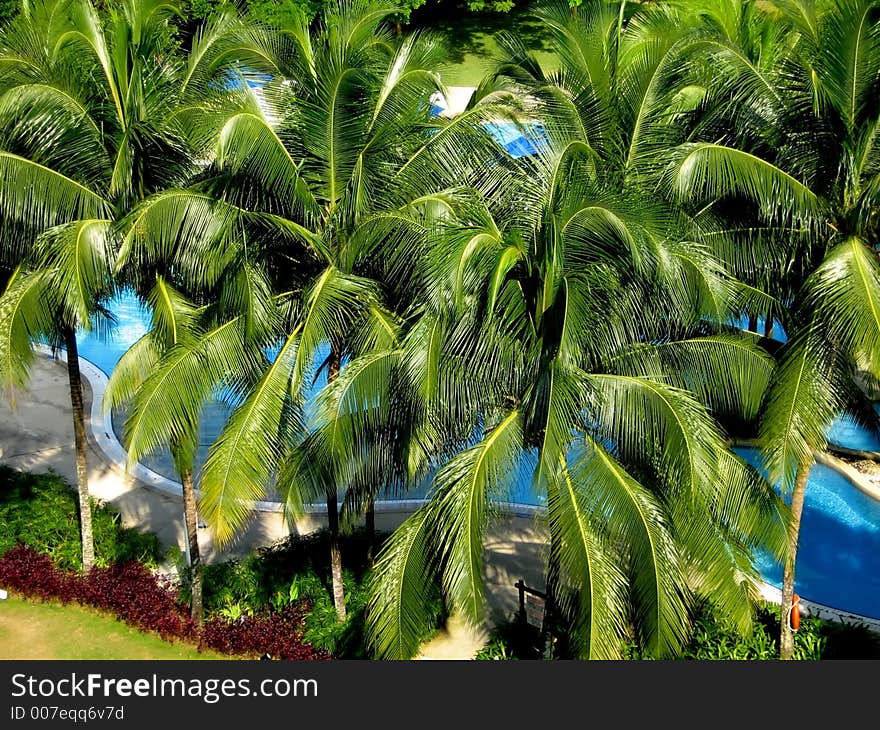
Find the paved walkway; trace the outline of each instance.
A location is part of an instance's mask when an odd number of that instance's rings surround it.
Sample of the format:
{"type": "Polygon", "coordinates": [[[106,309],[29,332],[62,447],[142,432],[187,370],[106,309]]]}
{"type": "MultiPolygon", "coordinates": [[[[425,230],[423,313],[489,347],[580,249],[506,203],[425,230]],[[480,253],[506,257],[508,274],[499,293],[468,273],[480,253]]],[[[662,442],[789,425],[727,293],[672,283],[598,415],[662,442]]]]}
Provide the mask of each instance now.
{"type": "Polygon", "coordinates": [[[477,87],[461,86],[447,86],[445,96],[438,92],[431,98],[430,102],[441,109],[439,115],[445,117],[453,117],[465,111],[477,87]]]}
{"type": "MultiPolygon", "coordinates": [[[[11,405],[9,396],[0,399],[0,460],[17,468],[30,471],[53,470],[75,484],[74,442],[66,370],[62,364],[44,355],[38,355],[28,392],[14,394],[11,405]]],[[[164,545],[175,545],[184,550],[185,539],[180,498],[149,488],[106,460],[93,438],[89,427],[89,460],[90,491],[94,498],[110,504],[121,514],[124,525],[155,532],[164,545]]],[[[487,538],[485,569],[491,621],[506,618],[517,608],[517,593],[512,584],[523,577],[529,585],[543,585],[541,555],[546,540],[531,518],[510,517],[494,526],[487,538]]],[[[232,545],[218,551],[209,528],[200,531],[200,545],[206,560],[211,561],[245,554],[258,547],[270,544],[289,535],[290,531],[279,512],[257,512],[232,545]]],[[[486,639],[486,630],[474,630],[453,616],[445,631],[424,646],[420,656],[433,659],[470,658],[486,639]]],[[[377,529],[392,529],[405,518],[407,512],[377,512],[377,529]]],[[[327,518],[315,513],[298,520],[295,529],[299,534],[320,528],[327,518]]],[[[90,413],[91,389],[84,382],[86,412],[90,413]]]]}

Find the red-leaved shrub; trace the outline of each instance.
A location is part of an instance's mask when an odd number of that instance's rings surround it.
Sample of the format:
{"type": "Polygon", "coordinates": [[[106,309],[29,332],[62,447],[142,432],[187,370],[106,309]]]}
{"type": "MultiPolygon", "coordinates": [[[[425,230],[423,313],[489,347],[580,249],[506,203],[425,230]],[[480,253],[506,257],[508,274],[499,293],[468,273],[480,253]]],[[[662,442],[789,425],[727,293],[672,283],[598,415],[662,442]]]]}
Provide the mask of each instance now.
{"type": "MultiPolygon", "coordinates": [[[[86,576],[57,568],[51,558],[25,545],[19,545],[8,550],[0,559],[0,585],[24,596],[44,600],[56,599],[64,603],[73,602],[94,607],[111,613],[124,622],[141,630],[155,632],[164,638],[197,639],[197,633],[185,607],[179,602],[176,590],[140,563],[132,562],[94,569],[86,576]]],[[[303,625],[309,606],[301,601],[278,612],[271,612],[231,622],[219,617],[206,621],[199,645],[229,654],[250,655],[269,654],[274,658],[305,660],[330,658],[326,653],[303,642],[303,625]]]]}
{"type": "Polygon", "coordinates": [[[278,612],[268,612],[251,616],[244,616],[235,622],[217,618],[207,621],[203,629],[202,640],[205,646],[220,652],[231,654],[268,654],[274,658],[289,660],[309,660],[330,658],[328,654],[305,643],[302,637],[305,618],[310,607],[304,601],[286,607],[278,612]]]}
{"type": "Polygon", "coordinates": [[[109,612],[130,625],[143,630],[156,632],[165,639],[190,637],[195,633],[191,620],[177,599],[176,589],[162,583],[158,577],[141,564],[134,561],[105,568],[95,568],[86,576],[82,578],[78,601],[109,612]]]}
{"type": "Polygon", "coordinates": [[[32,597],[46,600],[54,598],[66,603],[70,601],[76,590],[74,585],[77,581],[74,576],[68,574],[64,571],[58,570],[49,556],[39,553],[28,546],[20,544],[8,550],[0,559],[0,587],[8,588],[27,597],[32,597]]]}

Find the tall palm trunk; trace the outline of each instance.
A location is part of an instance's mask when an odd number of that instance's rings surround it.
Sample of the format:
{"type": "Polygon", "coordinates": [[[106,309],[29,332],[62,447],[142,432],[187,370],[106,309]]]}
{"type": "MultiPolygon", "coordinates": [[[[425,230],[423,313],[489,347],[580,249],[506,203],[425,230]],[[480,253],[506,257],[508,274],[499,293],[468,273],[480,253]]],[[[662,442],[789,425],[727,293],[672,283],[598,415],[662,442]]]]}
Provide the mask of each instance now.
{"type": "Polygon", "coordinates": [[[367,560],[369,565],[372,565],[374,560],[375,534],[375,500],[371,497],[367,504],[365,515],[365,527],[367,538],[367,560]]]}
{"type": "Polygon", "coordinates": [[[82,554],[83,572],[88,573],[94,566],[94,546],[91,508],[88,481],[87,448],[83,395],[75,330],[71,327],[65,327],[63,332],[67,356],[67,365],[75,442],[75,457],[82,554]]]}
{"type": "Polygon", "coordinates": [[[202,566],[198,537],[198,526],[197,509],[193,474],[191,469],[186,469],[181,473],[185,523],[190,573],[191,589],[191,617],[196,626],[201,627],[203,623],[202,566]]]}
{"type": "MultiPolygon", "coordinates": [[[[345,597],[343,581],[341,549],[340,545],[338,499],[336,484],[332,483],[327,488],[327,506],[328,528],[330,539],[330,550],[331,572],[333,599],[339,621],[343,623],[346,619],[345,597]]],[[[328,371],[328,383],[332,383],[337,378],[340,368],[340,358],[337,352],[331,346],[328,371]]]]}
{"type": "Polygon", "coordinates": [[[794,640],[789,618],[793,603],[796,557],[799,539],[799,534],[807,482],[812,464],[812,460],[806,460],[798,467],[791,503],[791,513],[788,534],[788,543],[789,551],[784,568],[781,613],[780,658],[786,660],[793,658],[794,640]]]}

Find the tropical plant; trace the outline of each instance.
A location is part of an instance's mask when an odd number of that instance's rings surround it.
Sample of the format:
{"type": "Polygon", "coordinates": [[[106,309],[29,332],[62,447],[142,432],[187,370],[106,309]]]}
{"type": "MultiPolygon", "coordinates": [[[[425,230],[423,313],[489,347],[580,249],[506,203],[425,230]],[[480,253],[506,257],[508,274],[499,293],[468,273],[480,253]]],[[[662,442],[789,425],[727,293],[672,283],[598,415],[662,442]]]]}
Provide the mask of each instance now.
{"type": "MultiPolygon", "coordinates": [[[[82,557],[80,530],[76,518],[78,507],[77,498],[69,483],[57,474],[21,472],[3,465],[0,469],[0,555],[20,543],[49,556],[61,569],[80,570],[82,557]]],[[[94,507],[93,518],[96,565],[103,567],[112,564],[136,560],[153,569],[166,558],[157,536],[123,526],[121,516],[107,504],[94,507]]]]}
{"type": "MultiPolygon", "coordinates": [[[[380,343],[385,347],[398,335],[397,292],[406,288],[371,223],[377,212],[433,204],[430,192],[472,171],[477,141],[467,147],[469,155],[455,155],[463,137],[491,142],[474,122],[487,114],[488,106],[452,123],[432,119],[427,99],[440,88],[434,69],[442,51],[430,38],[414,36],[401,41],[384,24],[396,8],[358,2],[335,5],[312,27],[304,18],[288,25],[281,34],[257,27],[249,37],[253,69],[270,73],[273,79],[263,87],[260,109],[231,112],[216,139],[214,160],[198,181],[186,188],[165,191],[144,202],[130,217],[122,257],[138,270],[164,271],[197,300],[210,303],[199,336],[168,351],[137,396],[127,427],[130,458],[134,459],[184,432],[185,424],[193,422],[204,398],[220,385],[232,390],[237,408],[207,457],[200,483],[202,513],[222,545],[247,518],[248,504],[273,486],[282,493],[291,517],[316,496],[326,499],[335,605],[340,621],[345,615],[337,490],[367,482],[346,471],[347,456],[318,449],[304,404],[313,380],[324,373],[331,382],[345,369],[347,359],[380,343]]],[[[348,489],[356,515],[368,508],[372,494],[348,489]]]]}
{"type": "Polygon", "coordinates": [[[101,14],[89,0],[47,0],[23,5],[19,16],[2,31],[3,71],[0,80],[0,134],[3,226],[0,237],[4,265],[13,271],[0,304],[2,375],[8,384],[24,385],[33,358],[31,343],[38,338],[66,349],[76,441],[76,462],[83,542],[83,568],[88,571],[94,561],[90,522],[86,436],[76,338],[77,329],[113,325],[104,304],[115,291],[116,224],[135,202],[167,185],[180,184],[197,169],[205,147],[199,133],[208,133],[217,108],[214,99],[227,81],[218,44],[231,20],[223,17],[196,38],[190,59],[181,61],[170,21],[176,6],[169,2],[122,2],[101,14]]]}
{"type": "MultiPolygon", "coordinates": [[[[259,110],[259,101],[250,91],[243,73],[247,72],[249,35],[254,29],[231,13],[224,13],[200,27],[185,55],[179,46],[170,47],[164,54],[163,62],[168,84],[161,101],[148,110],[151,119],[162,120],[161,132],[179,140],[177,155],[182,174],[160,178],[157,185],[142,191],[138,198],[162,188],[190,181],[203,170],[213,151],[213,141],[219,128],[231,113],[252,113],[259,110]]],[[[142,389],[162,355],[199,336],[202,327],[217,320],[217,307],[198,306],[196,300],[210,296],[199,282],[193,282],[152,265],[139,267],[140,261],[123,256],[116,262],[116,274],[124,285],[133,288],[149,306],[152,316],[151,329],[122,356],[111,375],[104,398],[104,408],[140,407],[144,398],[149,402],[149,392],[142,389]],[[185,293],[174,288],[175,283],[185,288],[185,293]],[[142,399],[134,404],[136,395],[142,399]]],[[[203,622],[201,554],[198,537],[199,524],[195,485],[195,461],[199,442],[200,412],[178,422],[177,429],[167,441],[181,484],[186,538],[191,616],[198,627],[203,622]]],[[[145,453],[136,449],[129,453],[129,466],[145,453]]],[[[232,305],[223,299],[225,306],[219,308],[228,316],[233,316],[232,305]]],[[[205,390],[202,401],[210,400],[212,393],[205,390]]]]}
{"type": "Polygon", "coordinates": [[[738,334],[725,324],[743,293],[703,243],[701,226],[658,195],[657,158],[682,132],[675,119],[695,106],[676,82],[684,45],[676,16],[667,8],[645,8],[625,23],[619,6],[595,3],[576,11],[563,3],[538,10],[538,19],[554,37],[560,70],[547,73],[514,37],[502,40],[509,58],[478,91],[479,97],[510,93],[540,125],[522,125],[536,153],[495,166],[499,184],[486,196],[459,190],[448,196],[453,215],[434,225],[421,270],[426,286],[421,310],[396,348],[355,359],[326,394],[331,403],[342,405],[354,434],[394,409],[396,429],[427,450],[436,469],[428,502],[396,531],[378,559],[367,612],[372,644],[379,657],[410,657],[416,650],[424,616],[426,578],[439,574],[447,603],[474,623],[483,619],[482,541],[496,505],[520,486],[546,498],[550,548],[547,586],[553,603],[571,627],[576,654],[587,657],[620,657],[630,638],[649,656],[674,656],[687,641],[689,608],[699,596],[711,596],[742,633],[749,630],[757,578],[750,550],[760,544],[784,553],[784,508],[767,483],[730,451],[713,416],[753,421],[772,372],[772,360],[749,335],[738,334]]]}
{"type": "MultiPolygon", "coordinates": [[[[162,356],[188,337],[195,337],[193,330],[199,309],[188,301],[160,275],[156,274],[154,287],[147,298],[152,314],[151,328],[122,355],[111,374],[104,396],[104,409],[121,409],[132,403],[162,356]]],[[[191,419],[170,439],[168,444],[181,485],[191,617],[198,627],[203,623],[202,561],[198,535],[199,524],[196,497],[194,465],[199,442],[199,419],[191,419]]],[[[129,465],[137,460],[130,457],[129,465]]]]}
{"type": "Polygon", "coordinates": [[[0,251],[6,271],[12,271],[0,303],[2,376],[7,385],[24,386],[33,360],[32,341],[41,339],[66,348],[76,447],[76,465],[84,570],[88,572],[95,563],[88,489],[87,446],[76,338],[76,328],[99,326],[108,319],[102,303],[113,290],[112,264],[114,253],[111,231],[114,215],[161,171],[164,179],[175,171],[158,161],[174,161],[174,141],[138,134],[136,102],[148,78],[162,82],[161,63],[155,59],[168,42],[162,21],[168,12],[157,4],[129,4],[114,14],[115,24],[106,30],[90,2],[49,1],[23,4],[21,13],[2,30],[2,76],[0,80],[0,158],[2,181],[0,251]],[[133,72],[134,58],[147,61],[155,73],[133,72]],[[123,34],[137,24],[143,31],[137,44],[123,34]]]}
{"type": "MultiPolygon", "coordinates": [[[[780,652],[783,659],[792,657],[793,639],[787,618],[792,606],[801,515],[814,452],[826,448],[828,426],[840,411],[845,409],[867,424],[878,425],[865,388],[880,377],[880,267],[877,255],[880,230],[880,6],[872,0],[819,1],[795,0],[766,3],[765,14],[750,15],[751,33],[731,32],[703,57],[715,75],[700,82],[716,102],[696,126],[690,142],[679,148],[667,178],[676,193],[719,223],[717,251],[740,277],[748,278],[770,296],[750,314],[780,319],[788,339],[777,354],[778,365],[762,412],[760,442],[769,474],[790,497],[789,547],[784,567],[780,652]],[[736,67],[737,83],[728,83],[724,71],[736,67]],[[749,40],[774,38],[763,46],[749,40]]],[[[723,17],[732,11],[728,3],[701,3],[707,19],[723,17]]]]}

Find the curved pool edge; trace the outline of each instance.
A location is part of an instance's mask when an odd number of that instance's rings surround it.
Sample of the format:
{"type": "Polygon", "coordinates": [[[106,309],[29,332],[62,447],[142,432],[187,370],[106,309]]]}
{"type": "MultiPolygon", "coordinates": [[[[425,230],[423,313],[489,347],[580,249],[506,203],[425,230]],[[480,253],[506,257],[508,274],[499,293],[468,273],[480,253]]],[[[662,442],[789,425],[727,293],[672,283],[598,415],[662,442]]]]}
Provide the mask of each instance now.
{"type": "Polygon", "coordinates": [[[880,487],[872,483],[862,474],[848,463],[832,454],[824,452],[814,451],[813,455],[816,462],[825,466],[831,469],[846,479],[857,489],[869,497],[880,502],[880,487]]]}
{"type": "MultiPolygon", "coordinates": [[[[850,612],[813,601],[800,596],[799,605],[804,615],[829,620],[833,620],[840,623],[861,624],[876,633],[880,634],[880,619],[850,612]]],[[[762,598],[766,601],[778,605],[782,604],[782,588],[762,581],[759,592],[762,598]]]]}
{"type": "MultiPolygon", "coordinates": [[[[91,435],[105,459],[115,468],[123,472],[126,476],[135,478],[146,487],[171,496],[182,498],[182,488],[180,483],[161,475],[139,462],[129,468],[127,452],[116,436],[113,428],[112,415],[109,409],[105,411],[102,406],[109,378],[101,369],[85,358],[79,357],[80,372],[89,385],[92,393],[90,415],[91,435]]],[[[67,363],[67,353],[62,349],[55,350],[42,344],[35,347],[37,351],[63,363],[67,363]]],[[[279,502],[251,502],[250,506],[256,511],[267,512],[282,512],[282,506],[279,502]]]]}
{"type": "MultiPolygon", "coordinates": [[[[109,379],[103,370],[85,358],[79,357],[80,372],[89,384],[92,393],[90,415],[90,423],[92,436],[104,457],[113,467],[136,479],[146,487],[171,496],[182,499],[182,487],[180,483],[161,474],[138,462],[129,468],[127,451],[117,437],[113,428],[112,411],[103,408],[103,400],[109,379]]],[[[378,500],[375,507],[377,512],[392,512],[413,511],[428,503],[425,499],[378,500]]],[[[503,502],[497,505],[500,511],[514,517],[534,517],[544,512],[541,507],[521,503],[503,502]]],[[[283,504],[275,501],[258,500],[245,502],[250,509],[257,512],[278,513],[283,512],[283,504]]],[[[67,363],[67,353],[62,349],[56,350],[41,344],[34,347],[36,351],[63,363],[67,363]]],[[[321,504],[306,504],[303,510],[310,515],[326,512],[326,506],[321,504]]],[[[197,497],[200,490],[196,489],[197,497]]]]}
{"type": "MultiPolygon", "coordinates": [[[[81,375],[85,377],[92,391],[90,421],[92,435],[101,452],[113,467],[136,479],[146,487],[177,498],[182,498],[182,488],[180,483],[161,475],[139,462],[129,469],[127,465],[127,452],[114,433],[111,411],[103,409],[103,399],[109,379],[102,370],[88,360],[79,357],[81,375]]],[[[880,619],[853,613],[801,597],[800,604],[805,614],[844,623],[859,623],[880,634],[880,619]]],[[[545,513],[545,507],[514,502],[499,502],[497,506],[498,511],[508,516],[522,518],[537,517],[545,513]]],[[[397,512],[414,511],[428,502],[424,499],[405,499],[401,500],[383,500],[376,503],[375,508],[377,512],[397,512]]],[[[835,470],[861,491],[880,501],[880,491],[872,486],[866,492],[860,484],[853,483],[850,472],[857,472],[840,460],[830,457],[849,468],[845,471],[838,469],[838,465],[821,462],[835,470]]],[[[762,581],[759,585],[759,593],[764,600],[781,605],[781,587],[762,581]]],[[[280,502],[252,501],[247,505],[256,512],[280,513],[284,510],[280,502]]],[[[35,349],[39,352],[66,364],[67,358],[65,350],[56,350],[44,345],[37,345],[35,349]]],[[[318,514],[326,511],[326,507],[319,504],[304,505],[304,511],[309,514],[318,514]]]]}

